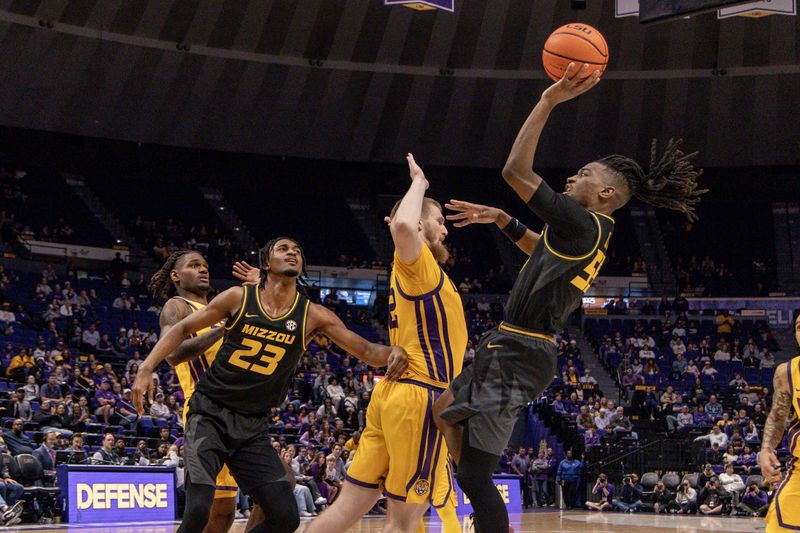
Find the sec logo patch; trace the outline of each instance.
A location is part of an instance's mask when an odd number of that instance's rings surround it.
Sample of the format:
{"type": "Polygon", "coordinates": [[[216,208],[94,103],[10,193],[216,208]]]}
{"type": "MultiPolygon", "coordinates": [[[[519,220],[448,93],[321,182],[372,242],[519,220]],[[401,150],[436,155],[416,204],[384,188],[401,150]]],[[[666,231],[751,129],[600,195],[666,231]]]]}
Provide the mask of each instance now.
{"type": "Polygon", "coordinates": [[[295,320],[288,320],[285,324],[286,329],[289,331],[294,331],[296,330],[298,326],[295,320]]]}

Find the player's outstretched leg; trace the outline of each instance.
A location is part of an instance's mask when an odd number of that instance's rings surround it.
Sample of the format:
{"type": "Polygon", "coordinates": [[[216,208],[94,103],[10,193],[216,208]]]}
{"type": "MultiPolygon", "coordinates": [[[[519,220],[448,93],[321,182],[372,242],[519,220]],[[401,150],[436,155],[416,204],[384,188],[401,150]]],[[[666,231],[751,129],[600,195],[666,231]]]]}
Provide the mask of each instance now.
{"type": "Polygon", "coordinates": [[[358,522],[362,516],[369,512],[377,501],[380,495],[379,489],[362,487],[350,482],[346,481],[338,498],[317,518],[306,527],[305,533],[326,533],[346,531],[358,522]]]}
{"type": "Polygon", "coordinates": [[[493,472],[499,460],[499,456],[469,446],[468,429],[464,434],[460,460],[456,477],[458,484],[471,501],[475,512],[476,530],[482,533],[508,533],[508,526],[509,522],[506,507],[492,479],[493,472]]]}
{"type": "Polygon", "coordinates": [[[415,533],[417,530],[423,516],[429,507],[429,504],[410,504],[387,498],[387,523],[383,531],[387,533],[415,533]]]}
{"type": "Polygon", "coordinates": [[[299,513],[290,482],[286,480],[263,484],[248,492],[263,510],[264,514],[267,518],[249,531],[253,533],[293,533],[299,526],[300,522],[299,513]]]}

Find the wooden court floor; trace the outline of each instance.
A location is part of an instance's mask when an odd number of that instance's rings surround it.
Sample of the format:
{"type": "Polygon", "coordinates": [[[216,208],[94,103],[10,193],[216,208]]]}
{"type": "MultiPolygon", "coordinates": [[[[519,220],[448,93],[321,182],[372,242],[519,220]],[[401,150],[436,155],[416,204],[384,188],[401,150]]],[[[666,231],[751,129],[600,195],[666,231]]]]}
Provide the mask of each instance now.
{"type": "MultiPolygon", "coordinates": [[[[765,523],[762,519],[719,517],[671,516],[657,516],[650,514],[591,513],[585,512],[534,511],[510,516],[511,523],[517,533],[582,533],[586,532],[601,533],[611,532],[618,533],[643,533],[642,528],[647,528],[647,533],[670,533],[731,532],[740,533],[763,532],[765,523]]],[[[149,524],[145,522],[137,524],[69,526],[65,524],[56,526],[26,526],[4,529],[0,531],[20,531],[55,532],[59,533],[85,531],[95,533],[173,533],[177,528],[177,524],[149,524]]],[[[382,517],[364,518],[350,533],[377,533],[383,530],[385,522],[382,517]]],[[[230,533],[244,533],[245,520],[237,520],[230,533]]],[[[428,523],[428,532],[436,533],[442,530],[440,524],[435,521],[428,523]]],[[[308,522],[304,520],[298,532],[302,532],[308,522]]]]}

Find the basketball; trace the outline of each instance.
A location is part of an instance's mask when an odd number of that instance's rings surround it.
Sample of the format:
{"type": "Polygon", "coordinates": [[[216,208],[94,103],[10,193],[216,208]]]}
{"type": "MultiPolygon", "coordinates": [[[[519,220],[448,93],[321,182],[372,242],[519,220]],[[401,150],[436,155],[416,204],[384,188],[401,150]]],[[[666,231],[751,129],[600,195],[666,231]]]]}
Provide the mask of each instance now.
{"type": "Polygon", "coordinates": [[[609,56],[608,46],[604,37],[598,30],[588,25],[580,23],[570,23],[558,28],[550,35],[545,43],[543,51],[543,65],[548,76],[555,81],[561,80],[569,63],[574,62],[579,72],[585,62],[589,66],[581,78],[589,77],[595,70],[605,71],[609,56]]]}

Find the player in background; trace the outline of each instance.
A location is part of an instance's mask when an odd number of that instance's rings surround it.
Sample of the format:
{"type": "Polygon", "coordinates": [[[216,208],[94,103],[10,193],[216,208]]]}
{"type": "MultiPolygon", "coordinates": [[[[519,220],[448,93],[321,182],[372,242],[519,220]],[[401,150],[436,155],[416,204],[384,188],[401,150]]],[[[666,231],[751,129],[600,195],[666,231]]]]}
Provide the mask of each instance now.
{"type": "Polygon", "coordinates": [[[335,314],[321,305],[312,303],[298,291],[298,282],[305,269],[305,255],[296,240],[285,237],[271,240],[260,252],[260,284],[231,288],[221,293],[205,307],[190,314],[173,326],[158,342],[140,368],[134,385],[132,398],[138,413],[142,414],[144,395],[152,385],[152,374],[159,362],[175,351],[188,336],[224,321],[226,331],[223,343],[210,366],[196,384],[195,391],[189,403],[185,436],[186,464],[186,507],[179,533],[202,531],[207,524],[214,497],[217,476],[226,463],[241,489],[253,498],[268,518],[252,528],[253,533],[292,532],[299,526],[299,515],[286,469],[268,440],[269,410],[284,401],[292,378],[309,339],[318,334],[324,335],[366,363],[378,367],[387,366],[387,380],[398,379],[407,367],[407,356],[402,349],[371,343],[347,329],[335,314]]]}
{"type": "MultiPolygon", "coordinates": [[[[153,297],[166,300],[159,318],[161,337],[183,318],[207,305],[210,287],[210,275],[207,262],[200,252],[188,250],[179,250],[170,255],[159,270],[152,277],[147,289],[153,297]]],[[[175,367],[187,406],[197,382],[214,359],[221,344],[225,329],[219,326],[213,326],[195,334],[183,342],[166,360],[170,365],[175,367]]],[[[217,478],[215,497],[204,533],[226,533],[234,522],[238,486],[225,465],[217,478]]],[[[259,269],[236,263],[233,274],[246,283],[259,283],[259,269]]],[[[247,526],[263,521],[263,515],[257,504],[252,511],[247,526]]],[[[186,408],[183,412],[184,427],[186,420],[186,408]]]]}

